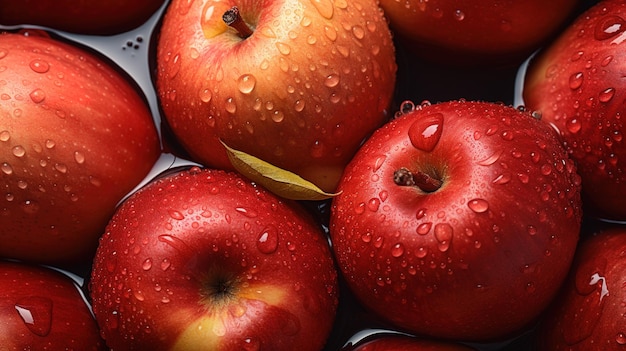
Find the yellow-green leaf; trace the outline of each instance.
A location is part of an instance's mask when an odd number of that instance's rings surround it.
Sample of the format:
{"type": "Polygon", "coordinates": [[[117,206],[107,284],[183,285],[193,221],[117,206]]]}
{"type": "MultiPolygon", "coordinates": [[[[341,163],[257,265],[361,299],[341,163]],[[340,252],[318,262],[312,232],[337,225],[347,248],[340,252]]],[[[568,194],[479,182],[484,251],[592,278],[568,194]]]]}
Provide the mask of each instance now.
{"type": "Polygon", "coordinates": [[[277,195],[286,199],[299,200],[321,200],[330,198],[338,194],[326,193],[314,184],[306,180],[294,173],[276,166],[249,154],[231,148],[222,141],[230,161],[234,168],[243,175],[277,195]]]}

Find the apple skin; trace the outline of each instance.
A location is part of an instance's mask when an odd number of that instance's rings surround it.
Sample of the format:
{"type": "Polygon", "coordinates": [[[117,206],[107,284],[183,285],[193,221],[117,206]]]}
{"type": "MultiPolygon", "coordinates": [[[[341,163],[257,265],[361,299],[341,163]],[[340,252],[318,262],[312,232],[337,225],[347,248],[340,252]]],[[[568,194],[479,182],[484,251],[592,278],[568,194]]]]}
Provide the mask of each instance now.
{"type": "Polygon", "coordinates": [[[330,233],[339,266],[351,289],[364,306],[402,330],[419,335],[471,341],[489,341],[513,336],[532,323],[555,295],[569,268],[578,239],[581,219],[580,181],[573,162],[569,160],[554,130],[528,113],[499,103],[458,101],[419,106],[377,130],[358,152],[346,169],[331,207],[330,233]],[[428,193],[415,186],[399,186],[394,179],[396,170],[406,168],[414,173],[420,170],[442,181],[441,187],[428,193]]]}
{"type": "Polygon", "coordinates": [[[116,350],[238,350],[245,349],[292,350],[320,350],[329,336],[338,304],[337,274],[327,238],[311,217],[293,204],[287,203],[236,174],[193,167],[157,179],[134,194],[121,205],[108,226],[95,257],[91,285],[94,311],[108,346],[116,350]]]}
{"type": "Polygon", "coordinates": [[[146,21],[164,4],[166,0],[136,0],[132,1],[120,0],[96,1],[52,0],[24,0],[20,1],[0,1],[0,25],[36,25],[78,34],[99,35],[110,35],[122,33],[140,26],[146,21]]]}
{"type": "Polygon", "coordinates": [[[12,261],[0,260],[0,330],[0,342],[3,350],[84,350],[101,351],[108,350],[100,336],[97,324],[79,289],[70,278],[49,268],[12,261]]]}
{"type": "Polygon", "coordinates": [[[117,203],[147,175],[160,153],[158,137],[150,111],[143,99],[126,78],[104,61],[84,50],[50,38],[44,32],[30,31],[28,35],[4,33],[0,37],[0,61],[3,68],[0,72],[0,81],[4,84],[0,101],[0,177],[2,184],[0,192],[0,256],[41,263],[68,265],[90,260],[96,248],[99,238],[117,203]]]}
{"type": "Polygon", "coordinates": [[[475,349],[459,344],[442,341],[434,341],[422,339],[418,339],[410,336],[402,335],[388,335],[384,336],[378,336],[372,339],[356,345],[356,346],[343,349],[343,351],[471,351],[475,349]]]}
{"type": "Polygon", "coordinates": [[[364,138],[389,118],[388,111],[393,96],[396,70],[395,49],[389,28],[375,0],[320,2],[306,0],[261,2],[229,0],[190,3],[185,0],[173,0],[165,14],[157,48],[157,90],[164,114],[175,135],[194,160],[210,167],[228,170],[232,168],[220,139],[231,148],[245,152],[279,167],[295,173],[328,192],[333,191],[343,170],[364,138]],[[235,30],[222,23],[222,14],[236,4],[242,16],[254,29],[254,34],[243,41],[235,30]],[[206,20],[207,13],[213,16],[206,20]]]}
{"type": "Polygon", "coordinates": [[[582,178],[584,203],[589,214],[615,220],[626,220],[626,143],[623,139],[626,129],[621,117],[626,111],[623,105],[626,94],[623,73],[626,68],[626,54],[619,43],[624,39],[626,32],[626,4],[621,1],[601,1],[587,10],[554,42],[529,63],[523,86],[523,97],[526,108],[540,111],[543,120],[558,129],[572,159],[576,161],[582,178]]]}
{"type": "Polygon", "coordinates": [[[535,0],[522,1],[506,0],[485,0],[481,1],[465,0],[408,0],[404,1],[390,0],[380,0],[380,5],[384,10],[393,31],[415,55],[433,62],[462,66],[495,65],[513,65],[518,64],[552,38],[566,23],[578,5],[579,0],[555,0],[551,1],[535,0]]]}
{"type": "Polygon", "coordinates": [[[560,293],[538,327],[536,350],[556,351],[561,350],[577,351],[597,349],[606,350],[622,350],[626,341],[626,333],[623,322],[626,311],[624,304],[626,297],[624,286],[626,274],[626,262],[623,257],[626,252],[626,227],[614,226],[602,230],[581,241],[569,276],[560,293]]]}

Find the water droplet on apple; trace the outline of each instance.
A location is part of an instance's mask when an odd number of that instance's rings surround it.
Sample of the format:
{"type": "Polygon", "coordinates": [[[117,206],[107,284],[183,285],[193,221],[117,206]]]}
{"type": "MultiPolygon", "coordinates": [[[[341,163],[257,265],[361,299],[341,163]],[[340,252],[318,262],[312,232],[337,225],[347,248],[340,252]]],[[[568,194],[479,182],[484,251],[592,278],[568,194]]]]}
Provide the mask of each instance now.
{"type": "Polygon", "coordinates": [[[490,156],[483,160],[479,161],[478,160],[478,164],[482,166],[490,166],[497,162],[498,160],[501,156],[503,152],[503,150],[497,150],[490,156]]]}
{"type": "Polygon", "coordinates": [[[327,25],[324,28],[324,32],[327,38],[332,41],[334,42],[337,38],[337,32],[335,28],[331,26],[327,25]]]}
{"type": "Polygon", "coordinates": [[[149,271],[152,267],[152,259],[150,258],[146,258],[142,264],[142,269],[145,271],[149,271]]]}
{"type": "Polygon", "coordinates": [[[176,54],[173,58],[171,62],[168,67],[168,76],[171,80],[172,79],[176,77],[180,70],[181,65],[180,54],[176,54]]]}
{"type": "Polygon", "coordinates": [[[614,37],[618,35],[626,30],[626,24],[624,20],[620,17],[615,15],[610,15],[602,18],[597,22],[594,32],[595,39],[600,41],[609,39],[614,37]]]}
{"type": "Polygon", "coordinates": [[[417,227],[416,232],[421,235],[426,235],[430,230],[432,226],[432,223],[430,222],[424,222],[426,223],[422,223],[417,227]]]}
{"type": "Polygon", "coordinates": [[[74,154],[74,160],[79,164],[83,164],[85,161],[85,156],[82,152],[78,151],[75,151],[74,154]]]}
{"type": "Polygon", "coordinates": [[[36,335],[43,337],[47,336],[50,333],[52,321],[52,315],[53,301],[46,297],[36,296],[30,296],[19,299],[14,306],[21,319],[29,330],[36,335]]]}
{"type": "Polygon", "coordinates": [[[256,339],[250,338],[245,338],[243,342],[241,346],[242,346],[243,351],[259,351],[261,346],[260,342],[256,339]]]}
{"type": "Polygon", "coordinates": [[[311,0],[311,2],[320,14],[322,16],[327,19],[331,19],[333,17],[334,13],[334,6],[331,0],[311,0]]]}
{"type": "Polygon", "coordinates": [[[509,183],[511,180],[511,174],[507,172],[506,172],[497,176],[493,181],[494,184],[498,184],[501,185],[509,183]]]}
{"type": "Polygon", "coordinates": [[[471,199],[467,204],[469,208],[473,211],[477,213],[481,213],[486,212],[489,208],[489,204],[486,200],[482,199],[471,199]]]}
{"type": "Polygon", "coordinates": [[[276,45],[277,48],[282,55],[289,55],[291,52],[291,47],[287,44],[281,42],[277,42],[276,45]]]}
{"type": "Polygon", "coordinates": [[[160,266],[161,270],[165,271],[171,267],[171,263],[169,259],[165,258],[161,261],[160,266]]]}
{"type": "Polygon", "coordinates": [[[1,172],[7,175],[11,175],[13,173],[13,169],[11,165],[8,163],[7,162],[3,162],[0,166],[0,170],[3,171],[1,172]]]}
{"type": "Polygon", "coordinates": [[[23,157],[25,155],[26,151],[24,147],[20,145],[17,145],[12,148],[12,152],[14,156],[22,158],[20,157],[23,157]]]}
{"type": "Polygon", "coordinates": [[[175,220],[182,220],[185,218],[183,214],[179,211],[171,209],[167,211],[170,217],[171,218],[175,220]]]}
{"type": "Polygon", "coordinates": [[[31,91],[29,95],[31,99],[34,103],[40,103],[44,101],[46,97],[46,96],[45,92],[41,89],[33,89],[35,90],[31,91]]]}
{"type": "Polygon", "coordinates": [[[11,136],[9,131],[8,130],[4,130],[0,132],[0,140],[1,142],[5,142],[9,141],[11,136]]]}
{"type": "Polygon", "coordinates": [[[569,132],[573,134],[574,134],[578,133],[581,129],[582,128],[582,124],[579,119],[574,116],[572,117],[567,119],[565,123],[566,123],[566,127],[569,132]]]}
{"type": "Polygon", "coordinates": [[[265,254],[271,254],[275,252],[278,248],[279,238],[277,233],[277,229],[273,226],[269,226],[262,231],[259,235],[257,239],[257,249],[261,252],[265,254]]]}
{"type": "Polygon", "coordinates": [[[454,13],[454,18],[458,21],[463,21],[465,18],[465,13],[459,9],[457,9],[454,13]]]}
{"type": "Polygon", "coordinates": [[[374,212],[378,211],[378,210],[380,206],[380,199],[376,198],[373,198],[368,201],[367,206],[370,211],[374,212]]]}
{"type": "Polygon", "coordinates": [[[582,72],[578,72],[576,73],[571,75],[569,79],[569,87],[573,90],[575,90],[581,87],[583,83],[584,77],[583,73],[582,72]]]}
{"type": "Polygon", "coordinates": [[[605,103],[609,102],[613,97],[615,94],[615,88],[611,88],[613,87],[609,88],[608,88],[600,92],[599,97],[600,98],[598,98],[600,102],[605,103]]]}
{"type": "Polygon", "coordinates": [[[29,66],[34,72],[39,73],[45,73],[49,71],[50,67],[49,63],[41,59],[35,59],[30,62],[29,66]]]}
{"type": "Polygon", "coordinates": [[[256,85],[256,78],[251,74],[243,74],[245,75],[240,76],[238,80],[238,87],[240,92],[244,94],[250,94],[254,89],[256,85]]]}
{"type": "Polygon", "coordinates": [[[212,98],[212,94],[210,89],[208,88],[204,88],[199,92],[199,96],[201,100],[201,101],[206,103],[210,102],[212,98]]]}
{"type": "Polygon", "coordinates": [[[394,245],[391,250],[391,253],[393,257],[397,258],[403,255],[405,250],[403,245],[402,243],[398,243],[394,245]]]}
{"type": "Polygon", "coordinates": [[[365,31],[363,27],[359,25],[354,25],[352,28],[352,34],[353,34],[355,38],[360,40],[364,38],[365,34],[365,31]]]}
{"type": "Polygon", "coordinates": [[[450,224],[446,223],[439,223],[435,226],[434,231],[435,237],[438,243],[438,249],[442,252],[447,251],[450,247],[453,236],[453,228],[450,224]]]}
{"type": "Polygon", "coordinates": [[[616,342],[620,345],[626,345],[626,334],[623,332],[618,332],[616,336],[616,342]]]}
{"type": "Polygon", "coordinates": [[[432,151],[437,144],[443,131],[443,114],[439,113],[435,113],[418,119],[409,127],[408,134],[411,143],[416,149],[428,152],[432,151]]]}
{"type": "Polygon", "coordinates": [[[327,76],[324,82],[325,85],[330,88],[335,87],[339,84],[340,80],[339,76],[336,74],[331,74],[327,76]]]}

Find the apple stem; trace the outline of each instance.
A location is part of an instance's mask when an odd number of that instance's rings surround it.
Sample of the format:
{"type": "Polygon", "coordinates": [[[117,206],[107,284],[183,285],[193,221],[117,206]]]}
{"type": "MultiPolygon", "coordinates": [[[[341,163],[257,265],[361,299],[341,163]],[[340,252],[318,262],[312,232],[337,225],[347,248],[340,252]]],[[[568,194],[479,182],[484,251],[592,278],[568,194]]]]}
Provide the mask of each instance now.
{"type": "Polygon", "coordinates": [[[433,192],[439,189],[442,185],[442,181],[424,172],[420,171],[413,173],[409,170],[405,168],[400,168],[394,172],[394,183],[400,186],[416,186],[421,190],[425,192],[433,192]]]}
{"type": "Polygon", "coordinates": [[[237,6],[234,6],[228,10],[223,14],[222,18],[225,23],[236,30],[241,38],[245,39],[252,35],[253,33],[252,29],[247,25],[241,16],[239,10],[237,6]]]}

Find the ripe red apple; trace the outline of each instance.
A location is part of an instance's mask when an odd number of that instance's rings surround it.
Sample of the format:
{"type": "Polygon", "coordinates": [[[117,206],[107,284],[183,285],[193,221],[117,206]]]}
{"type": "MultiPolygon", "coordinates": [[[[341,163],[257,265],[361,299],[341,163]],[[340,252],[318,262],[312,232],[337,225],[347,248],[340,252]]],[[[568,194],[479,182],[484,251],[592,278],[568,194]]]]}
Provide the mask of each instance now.
{"type": "Polygon", "coordinates": [[[25,0],[23,1],[0,1],[0,25],[36,25],[79,34],[102,35],[118,34],[135,28],[147,21],[166,0],[136,0],[132,1],[120,0],[96,1],[50,0],[25,0]]]}
{"type": "Polygon", "coordinates": [[[194,167],[155,180],[134,194],[120,206],[107,228],[95,257],[91,283],[94,311],[108,346],[117,350],[320,350],[329,336],[337,306],[337,276],[327,238],[319,225],[293,203],[287,203],[236,174],[194,167]]]}
{"type": "Polygon", "coordinates": [[[406,113],[376,131],[347,167],[331,207],[330,231],[334,252],[350,288],[364,305],[399,328],[420,335],[477,341],[487,341],[512,336],[532,323],[555,295],[569,268],[578,239],[581,222],[580,181],[573,162],[569,160],[554,130],[528,113],[502,104],[461,100],[403,109],[406,113]]]}
{"type": "Polygon", "coordinates": [[[565,285],[538,328],[536,350],[554,351],[563,350],[577,351],[590,350],[622,350],[626,342],[626,329],[624,324],[626,292],[623,287],[626,282],[626,262],[624,258],[626,251],[626,227],[615,226],[604,230],[582,241],[576,254],[573,267],[565,285]]]}
{"type": "Polygon", "coordinates": [[[353,347],[350,346],[344,349],[344,351],[472,351],[474,349],[464,345],[450,342],[425,340],[399,334],[395,335],[391,335],[377,336],[360,343],[353,347]]]}
{"type": "Polygon", "coordinates": [[[626,142],[622,139],[626,131],[622,116],[626,111],[623,104],[626,94],[626,85],[623,80],[626,55],[622,43],[626,37],[626,2],[608,0],[600,2],[582,15],[554,42],[529,63],[523,87],[523,99],[527,108],[540,111],[543,120],[558,129],[572,159],[576,161],[582,178],[584,203],[589,212],[609,219],[626,220],[626,142]]]}
{"type": "Polygon", "coordinates": [[[100,336],[98,327],[79,287],[68,277],[48,268],[10,261],[0,260],[0,327],[0,344],[4,350],[107,350],[100,336]]]}
{"type": "Polygon", "coordinates": [[[418,56],[435,62],[458,65],[517,64],[524,60],[527,56],[547,42],[565,24],[578,4],[578,0],[554,0],[550,1],[536,0],[517,1],[507,0],[485,0],[481,1],[467,0],[408,0],[404,1],[392,0],[380,0],[380,4],[389,20],[392,30],[402,39],[406,41],[405,46],[418,56]]]}
{"type": "Polygon", "coordinates": [[[158,138],[150,111],[142,98],[126,78],[104,61],[85,50],[50,38],[41,33],[31,31],[28,35],[4,33],[0,35],[0,121],[0,242],[0,256],[47,263],[65,263],[89,259],[95,251],[98,239],[119,201],[146,176],[160,153],[158,138]]]}
{"type": "Polygon", "coordinates": [[[396,68],[394,47],[388,26],[375,0],[334,1],[284,0],[257,3],[234,0],[202,2],[198,1],[174,0],[168,8],[160,32],[157,55],[157,89],[166,119],[176,136],[197,162],[221,169],[232,169],[222,142],[231,148],[248,153],[269,163],[295,173],[326,191],[332,192],[344,168],[364,138],[386,120],[394,89],[396,68]],[[241,18],[237,30],[226,25],[222,16],[236,5],[241,18]]]}

